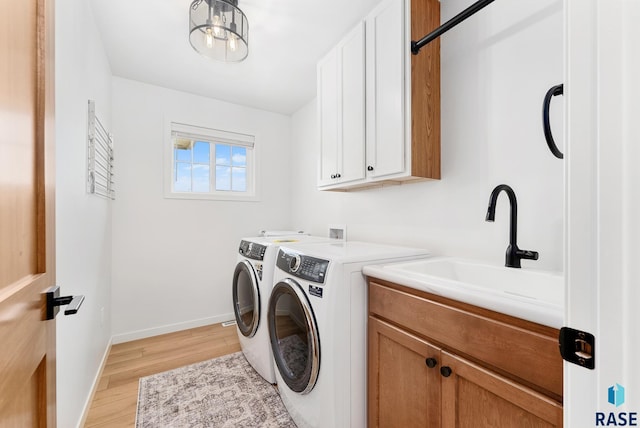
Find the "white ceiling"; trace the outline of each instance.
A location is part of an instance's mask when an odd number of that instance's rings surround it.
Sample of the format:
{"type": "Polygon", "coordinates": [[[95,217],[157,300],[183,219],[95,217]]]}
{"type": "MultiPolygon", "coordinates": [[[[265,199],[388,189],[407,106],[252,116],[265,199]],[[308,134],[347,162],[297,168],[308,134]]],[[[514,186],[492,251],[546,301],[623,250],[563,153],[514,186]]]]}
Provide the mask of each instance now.
{"type": "Polygon", "coordinates": [[[316,62],[380,0],[240,0],[238,5],[247,16],[249,23],[249,57],[241,63],[224,63],[203,57],[194,51],[188,41],[188,16],[191,0],[92,0],[93,11],[114,75],[182,91],[284,114],[292,114],[316,95],[316,62]]]}

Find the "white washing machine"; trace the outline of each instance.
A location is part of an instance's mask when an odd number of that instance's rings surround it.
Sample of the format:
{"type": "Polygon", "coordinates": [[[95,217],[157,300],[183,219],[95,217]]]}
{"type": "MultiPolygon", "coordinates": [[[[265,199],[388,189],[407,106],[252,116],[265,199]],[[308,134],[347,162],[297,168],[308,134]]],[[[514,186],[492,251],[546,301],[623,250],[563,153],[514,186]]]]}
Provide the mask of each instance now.
{"type": "Polygon", "coordinates": [[[426,250],[356,242],[335,242],[310,245],[282,246],[278,253],[273,287],[268,308],[268,321],[271,345],[276,367],[276,380],[283,402],[299,428],[313,427],[330,428],[360,428],[366,426],[366,354],[367,298],[366,280],[362,272],[363,265],[385,263],[429,257],[426,250]]]}
{"type": "Polygon", "coordinates": [[[267,325],[266,310],[273,282],[273,275],[276,257],[279,246],[284,243],[291,245],[302,243],[327,242],[329,238],[311,236],[300,234],[279,236],[267,236],[243,238],[240,243],[238,251],[237,264],[234,271],[232,283],[232,292],[233,304],[239,340],[243,352],[248,361],[261,376],[271,383],[276,383],[267,325]]]}

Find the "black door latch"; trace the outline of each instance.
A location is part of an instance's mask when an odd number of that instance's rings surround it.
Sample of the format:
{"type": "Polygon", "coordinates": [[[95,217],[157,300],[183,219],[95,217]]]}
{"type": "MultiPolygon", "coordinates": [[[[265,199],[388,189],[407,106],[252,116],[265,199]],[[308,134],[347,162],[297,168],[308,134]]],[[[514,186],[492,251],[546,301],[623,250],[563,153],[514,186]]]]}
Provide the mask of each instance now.
{"type": "Polygon", "coordinates": [[[592,370],[595,368],[595,338],[593,334],[586,332],[577,330],[567,327],[562,327],[560,331],[559,340],[559,348],[563,359],[567,361],[592,370]]]}

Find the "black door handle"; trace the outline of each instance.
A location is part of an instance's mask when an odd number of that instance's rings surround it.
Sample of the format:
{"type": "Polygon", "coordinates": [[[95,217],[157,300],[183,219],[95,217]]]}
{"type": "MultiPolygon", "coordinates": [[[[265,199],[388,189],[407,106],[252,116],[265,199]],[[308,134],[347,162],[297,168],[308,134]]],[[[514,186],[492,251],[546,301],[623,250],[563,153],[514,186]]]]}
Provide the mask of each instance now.
{"type": "Polygon", "coordinates": [[[69,315],[77,313],[85,298],[83,295],[71,296],[66,296],[60,297],[60,286],[53,286],[46,293],[46,320],[54,319],[59,311],[59,306],[67,305],[64,314],[69,315]]]}
{"type": "Polygon", "coordinates": [[[437,359],[430,357],[425,360],[426,365],[430,368],[434,368],[437,364],[437,359]]]}
{"type": "Polygon", "coordinates": [[[452,370],[450,367],[446,366],[442,367],[441,367],[440,371],[442,376],[447,377],[448,377],[452,374],[452,370]]]}
{"type": "Polygon", "coordinates": [[[563,95],[563,84],[552,86],[546,94],[543,103],[543,128],[545,137],[547,144],[553,155],[560,159],[563,159],[563,154],[558,148],[553,138],[550,125],[549,113],[551,100],[553,96],[563,95]]]}

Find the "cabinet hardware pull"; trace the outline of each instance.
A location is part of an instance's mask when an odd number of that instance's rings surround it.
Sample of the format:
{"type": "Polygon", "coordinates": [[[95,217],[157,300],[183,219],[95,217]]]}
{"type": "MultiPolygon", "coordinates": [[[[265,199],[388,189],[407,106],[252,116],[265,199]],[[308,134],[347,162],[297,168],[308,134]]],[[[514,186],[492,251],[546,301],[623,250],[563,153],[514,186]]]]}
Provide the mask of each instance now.
{"type": "Polygon", "coordinates": [[[338,173],[337,175],[336,173],[336,178],[340,178],[341,176],[342,175],[338,173]]]}
{"type": "Polygon", "coordinates": [[[546,141],[549,148],[553,155],[559,159],[563,159],[563,154],[558,148],[554,140],[551,129],[550,122],[549,113],[551,100],[553,96],[563,95],[563,84],[559,84],[550,88],[546,94],[543,103],[543,128],[546,141]]]}
{"type": "Polygon", "coordinates": [[[335,179],[336,177],[335,173],[334,175],[333,173],[331,176],[331,179],[335,179]]]}
{"type": "Polygon", "coordinates": [[[368,167],[367,165],[367,169],[368,171],[372,171],[374,170],[373,166],[369,165],[368,167]]]}
{"type": "Polygon", "coordinates": [[[437,360],[434,358],[427,358],[425,362],[426,362],[426,365],[430,368],[434,368],[437,364],[437,360]]]}
{"type": "Polygon", "coordinates": [[[445,377],[449,377],[452,373],[452,369],[450,367],[446,366],[442,367],[441,367],[440,371],[441,375],[445,377]]]}

